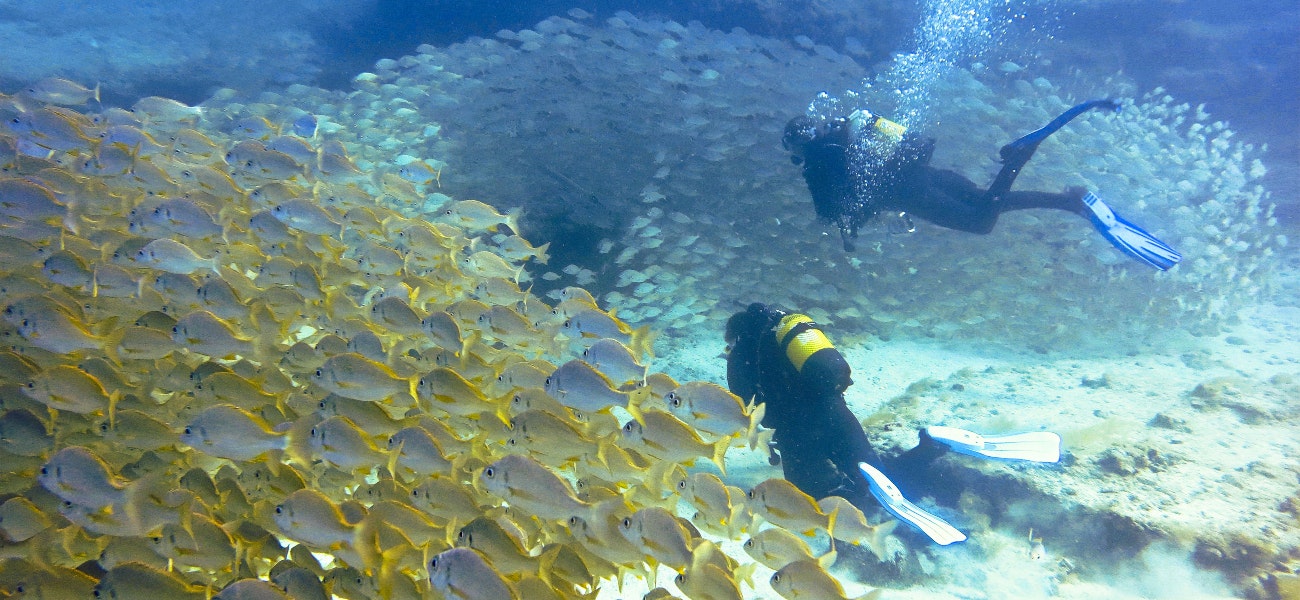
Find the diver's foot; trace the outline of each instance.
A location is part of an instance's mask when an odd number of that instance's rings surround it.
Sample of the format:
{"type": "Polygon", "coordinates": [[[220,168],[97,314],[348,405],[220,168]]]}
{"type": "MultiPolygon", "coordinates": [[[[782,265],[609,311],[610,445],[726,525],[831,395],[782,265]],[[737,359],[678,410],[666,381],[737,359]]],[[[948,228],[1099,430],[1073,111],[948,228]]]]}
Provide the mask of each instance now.
{"type": "Polygon", "coordinates": [[[1086,192],[1083,197],[1083,203],[1088,210],[1087,215],[1099,232],[1118,249],[1136,259],[1160,270],[1168,270],[1177,264],[1182,258],[1181,254],[1146,231],[1120,217],[1092,192],[1086,192]]]}
{"type": "Polygon", "coordinates": [[[868,483],[870,492],[885,509],[897,518],[922,532],[939,545],[946,545],[967,540],[965,535],[943,520],[925,511],[906,499],[894,484],[879,470],[865,462],[860,462],[859,467],[868,483]]]}
{"type": "Polygon", "coordinates": [[[961,429],[943,426],[931,426],[923,429],[923,443],[926,437],[956,452],[979,457],[1049,463],[1058,462],[1060,455],[1061,438],[1058,434],[1043,431],[997,436],[985,436],[961,429]]]}

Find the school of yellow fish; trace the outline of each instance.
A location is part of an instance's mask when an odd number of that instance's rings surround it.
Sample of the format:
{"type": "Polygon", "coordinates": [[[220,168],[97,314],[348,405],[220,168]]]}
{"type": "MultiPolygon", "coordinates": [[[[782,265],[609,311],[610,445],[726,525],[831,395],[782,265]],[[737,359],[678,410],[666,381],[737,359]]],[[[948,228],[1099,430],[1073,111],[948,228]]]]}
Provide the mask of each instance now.
{"type": "Polygon", "coordinates": [[[592,597],[633,577],[647,578],[653,598],[730,599],[746,597],[758,566],[774,571],[768,583],[785,598],[842,598],[845,590],[827,571],[836,554],[814,555],[805,537],[820,532],[879,553],[893,523],[871,524],[859,509],[834,497],[816,503],[783,479],[769,479],[746,493],[720,479],[729,448],[766,446],[760,410],[710,382],[683,383],[647,368],[654,334],[622,322],[581,288],[567,288],[554,306],[528,292],[524,265],[546,254],[518,236],[517,217],[473,200],[450,201],[430,215],[389,201],[391,185],[428,194],[439,176],[412,162],[395,172],[366,172],[303,111],[228,123],[200,108],[161,98],[143,98],[131,109],[91,110],[100,90],[53,78],[0,98],[0,339],[0,458],[0,596],[8,598],[226,599],[437,598],[476,600],[592,597]],[[719,546],[742,541],[746,556],[729,556],[719,546]],[[673,582],[655,581],[661,564],[676,573],[673,582]]]}

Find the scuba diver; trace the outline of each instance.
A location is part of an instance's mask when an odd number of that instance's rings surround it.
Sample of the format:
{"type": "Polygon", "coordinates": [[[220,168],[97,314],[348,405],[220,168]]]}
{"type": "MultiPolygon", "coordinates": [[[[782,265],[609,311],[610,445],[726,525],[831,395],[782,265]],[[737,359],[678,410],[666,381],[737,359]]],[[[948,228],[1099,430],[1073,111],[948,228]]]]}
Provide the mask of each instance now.
{"type": "Polygon", "coordinates": [[[820,126],[808,116],[795,117],[785,127],[782,143],[794,164],[800,165],[819,217],[838,225],[846,252],[852,252],[859,228],[879,213],[899,213],[911,231],[910,214],[945,228],[979,234],[989,234],[1002,212],[1035,208],[1063,210],[1088,218],[1107,240],[1126,254],[1162,271],[1171,268],[1181,260],[1181,254],[1139,227],[1118,216],[1095,193],[1076,187],[1060,193],[1010,190],[1015,179],[1042,141],[1079,115],[1094,108],[1118,111],[1121,105],[1111,100],[1092,100],[1070,108],[1043,127],[1000,148],[1002,168],[987,191],[955,171],[930,167],[935,140],[914,135],[901,125],[861,109],[846,117],[832,119],[820,126]]]}
{"type": "Polygon", "coordinates": [[[980,457],[1050,463],[1059,461],[1061,437],[1053,432],[1035,432],[1002,436],[985,436],[952,427],[931,426],[920,430],[920,444],[896,456],[880,456],[871,445],[861,425],[844,401],[844,391],[852,384],[850,367],[811,318],[757,302],[730,317],[726,326],[728,388],[743,399],[767,403],[762,425],[774,430],[772,443],[786,479],[817,500],[837,494],[865,511],[873,496],[888,512],[917,529],[942,546],[967,539],[965,534],[908,501],[893,480],[899,481],[911,494],[924,481],[929,464],[949,450],[980,457]]]}

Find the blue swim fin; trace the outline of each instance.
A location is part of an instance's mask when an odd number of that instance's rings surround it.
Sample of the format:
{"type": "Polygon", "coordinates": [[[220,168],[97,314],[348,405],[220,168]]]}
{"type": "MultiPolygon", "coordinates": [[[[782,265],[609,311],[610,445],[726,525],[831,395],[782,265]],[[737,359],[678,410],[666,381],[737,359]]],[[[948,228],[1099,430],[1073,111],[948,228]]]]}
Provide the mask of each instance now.
{"type": "Polygon", "coordinates": [[[943,426],[931,426],[926,428],[926,432],[933,440],[959,453],[980,457],[1010,460],[1021,460],[1048,463],[1058,462],[1060,457],[1061,437],[1055,433],[1042,431],[998,436],[985,436],[961,429],[943,426]]]}
{"type": "Polygon", "coordinates": [[[861,461],[858,465],[868,482],[870,492],[885,509],[897,518],[921,531],[939,545],[946,545],[967,540],[966,536],[948,523],[918,507],[903,497],[897,487],[881,472],[867,463],[861,461]]]}
{"type": "Polygon", "coordinates": [[[1168,270],[1177,264],[1182,258],[1181,254],[1146,231],[1120,217],[1090,190],[1083,197],[1083,201],[1090,211],[1089,218],[1100,233],[1117,248],[1132,257],[1160,270],[1168,270]]]}

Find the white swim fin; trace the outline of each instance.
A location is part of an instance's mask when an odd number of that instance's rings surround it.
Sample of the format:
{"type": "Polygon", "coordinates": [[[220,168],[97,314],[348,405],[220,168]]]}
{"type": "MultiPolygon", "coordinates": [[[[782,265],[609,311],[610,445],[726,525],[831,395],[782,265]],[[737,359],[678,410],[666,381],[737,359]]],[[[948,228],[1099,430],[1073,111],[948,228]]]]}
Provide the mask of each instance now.
{"type": "Polygon", "coordinates": [[[967,540],[966,536],[948,523],[918,507],[903,497],[897,488],[881,471],[862,461],[858,466],[868,481],[871,494],[878,500],[885,509],[897,518],[921,531],[939,545],[946,545],[967,540]]]}
{"type": "Polygon", "coordinates": [[[925,430],[933,440],[957,452],[973,456],[1011,460],[1021,460],[1046,463],[1058,463],[1060,456],[1061,439],[1058,434],[1050,432],[1035,432],[998,436],[984,436],[963,429],[941,426],[930,426],[925,430]]]}
{"type": "Polygon", "coordinates": [[[1143,229],[1124,219],[1117,214],[1093,193],[1089,191],[1084,195],[1083,200],[1090,212],[1089,217],[1098,231],[1119,250],[1128,255],[1159,270],[1168,270],[1177,264],[1182,258],[1181,254],[1143,229]]]}

